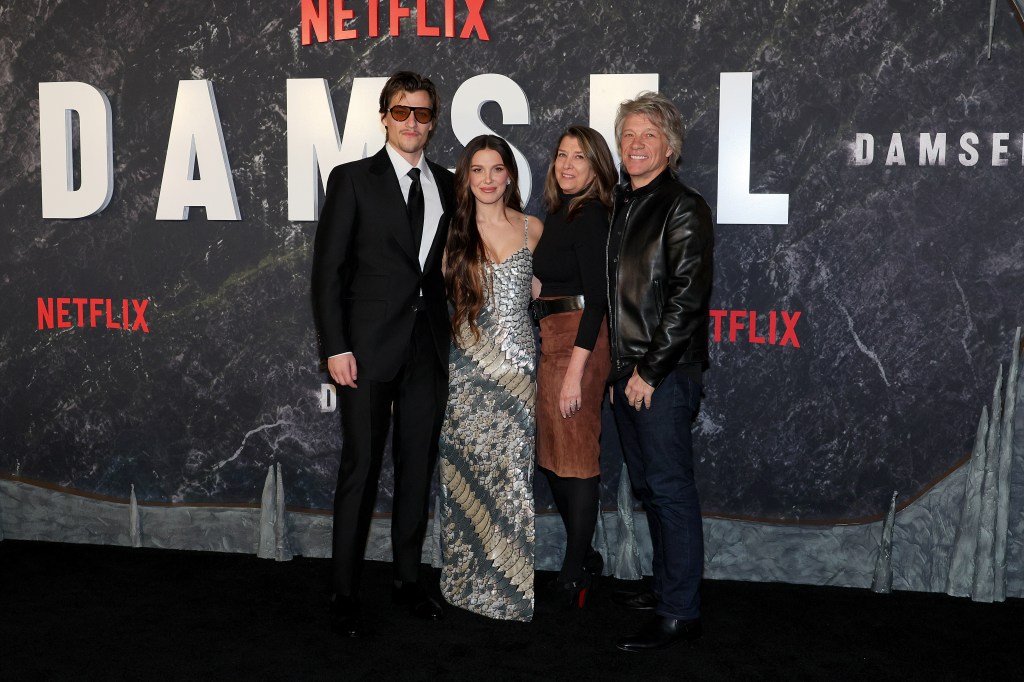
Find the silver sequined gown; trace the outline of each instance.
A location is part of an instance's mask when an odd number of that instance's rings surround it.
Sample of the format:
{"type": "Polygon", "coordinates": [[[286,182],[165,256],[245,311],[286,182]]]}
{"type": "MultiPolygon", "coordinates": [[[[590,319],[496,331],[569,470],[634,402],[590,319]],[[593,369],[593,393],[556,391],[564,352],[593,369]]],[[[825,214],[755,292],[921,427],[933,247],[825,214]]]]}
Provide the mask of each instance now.
{"type": "MultiPolygon", "coordinates": [[[[532,255],[525,246],[502,263],[487,266],[493,283],[493,295],[485,290],[485,302],[478,318],[481,339],[467,348],[452,344],[449,367],[450,389],[440,444],[442,592],[449,603],[492,618],[531,621],[534,607],[534,509],[532,489],[535,429],[535,344],[528,312],[532,275],[532,255]]],[[[462,330],[463,346],[473,339],[468,327],[462,330]]]]}

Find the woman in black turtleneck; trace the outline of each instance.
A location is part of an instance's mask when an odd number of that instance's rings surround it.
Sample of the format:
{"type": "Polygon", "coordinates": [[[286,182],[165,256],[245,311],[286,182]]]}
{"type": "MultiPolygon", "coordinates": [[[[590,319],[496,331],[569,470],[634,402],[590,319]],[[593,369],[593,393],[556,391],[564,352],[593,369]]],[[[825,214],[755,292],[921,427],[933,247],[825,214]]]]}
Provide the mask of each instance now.
{"type": "Polygon", "coordinates": [[[544,199],[548,213],[543,235],[533,255],[534,273],[541,284],[540,297],[532,304],[541,330],[541,354],[538,367],[537,409],[537,465],[545,474],[566,529],[567,540],[565,557],[554,590],[568,607],[583,608],[592,579],[602,569],[602,558],[590,545],[599,508],[599,443],[602,400],[610,367],[607,325],[607,288],[605,254],[615,172],[611,154],[602,136],[590,127],[572,126],[562,134],[550,162],[545,185],[544,199]]]}

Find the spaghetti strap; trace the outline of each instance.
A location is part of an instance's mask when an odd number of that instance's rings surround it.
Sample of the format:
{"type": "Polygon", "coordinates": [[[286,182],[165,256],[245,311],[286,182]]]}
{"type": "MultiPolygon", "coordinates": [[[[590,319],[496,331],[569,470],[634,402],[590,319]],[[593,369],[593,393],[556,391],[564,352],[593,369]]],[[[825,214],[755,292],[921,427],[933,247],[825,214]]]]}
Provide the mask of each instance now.
{"type": "Polygon", "coordinates": [[[528,248],[529,238],[528,227],[529,223],[528,222],[529,216],[524,215],[524,246],[528,248]]]}

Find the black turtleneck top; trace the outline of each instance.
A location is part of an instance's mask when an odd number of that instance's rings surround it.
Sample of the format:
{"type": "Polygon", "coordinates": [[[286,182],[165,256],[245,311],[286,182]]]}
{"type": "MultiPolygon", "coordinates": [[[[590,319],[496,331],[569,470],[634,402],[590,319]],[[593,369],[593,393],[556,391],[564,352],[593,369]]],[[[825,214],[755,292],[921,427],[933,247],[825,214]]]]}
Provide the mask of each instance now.
{"type": "Polygon", "coordinates": [[[592,351],[607,311],[607,296],[605,254],[609,225],[609,213],[598,200],[587,201],[569,222],[567,218],[569,205],[575,195],[563,194],[560,208],[545,219],[543,233],[533,255],[534,274],[542,282],[541,297],[554,297],[584,295],[585,304],[574,345],[592,351]]]}

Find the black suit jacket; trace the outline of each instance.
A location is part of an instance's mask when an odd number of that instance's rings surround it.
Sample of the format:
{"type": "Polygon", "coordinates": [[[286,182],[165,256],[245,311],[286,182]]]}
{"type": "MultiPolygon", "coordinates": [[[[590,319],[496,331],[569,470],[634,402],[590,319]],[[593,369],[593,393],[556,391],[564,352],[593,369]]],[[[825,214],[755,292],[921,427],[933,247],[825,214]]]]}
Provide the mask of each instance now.
{"type": "Polygon", "coordinates": [[[387,151],[383,148],[374,156],[335,167],[330,175],[315,238],[312,281],[312,296],[322,356],[327,357],[346,352],[355,353],[359,379],[386,381],[394,378],[405,359],[415,320],[417,300],[422,289],[439,362],[447,369],[450,328],[441,264],[450,216],[454,208],[454,177],[448,170],[427,160],[438,188],[444,212],[425,263],[421,269],[400,185],[387,151]]]}

